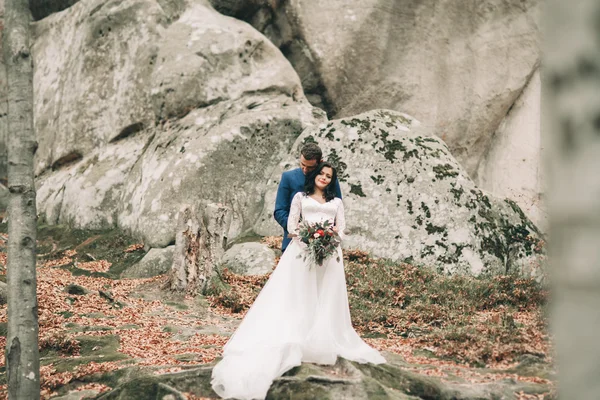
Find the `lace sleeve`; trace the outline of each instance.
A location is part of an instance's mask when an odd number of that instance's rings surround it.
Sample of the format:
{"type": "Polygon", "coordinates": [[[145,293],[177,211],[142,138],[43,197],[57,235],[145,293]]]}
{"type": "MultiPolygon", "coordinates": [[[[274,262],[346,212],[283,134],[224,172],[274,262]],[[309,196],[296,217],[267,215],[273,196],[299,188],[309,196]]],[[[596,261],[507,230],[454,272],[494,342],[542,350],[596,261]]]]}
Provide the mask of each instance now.
{"type": "Polygon", "coordinates": [[[335,225],[338,229],[338,233],[341,239],[344,240],[346,236],[344,232],[346,225],[345,219],[344,208],[342,200],[338,198],[338,200],[337,198],[339,204],[337,210],[335,220],[335,225]]]}
{"type": "Polygon", "coordinates": [[[299,228],[299,224],[301,213],[301,204],[303,193],[297,193],[294,197],[292,201],[288,218],[287,225],[287,229],[289,234],[293,234],[297,235],[299,231],[298,226],[299,228]]]}

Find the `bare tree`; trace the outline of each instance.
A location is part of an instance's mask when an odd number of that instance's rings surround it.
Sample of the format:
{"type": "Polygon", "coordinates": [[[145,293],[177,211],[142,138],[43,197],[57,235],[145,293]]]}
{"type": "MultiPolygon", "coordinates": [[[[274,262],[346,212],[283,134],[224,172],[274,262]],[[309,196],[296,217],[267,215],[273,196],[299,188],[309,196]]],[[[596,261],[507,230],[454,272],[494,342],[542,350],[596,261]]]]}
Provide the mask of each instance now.
{"type": "Polygon", "coordinates": [[[8,331],[6,349],[6,366],[9,400],[39,399],[40,388],[38,337],[38,321],[36,287],[36,243],[37,229],[36,200],[33,169],[33,160],[37,145],[33,125],[33,66],[30,48],[30,31],[31,13],[27,0],[5,0],[5,24],[3,39],[3,48],[8,90],[8,114],[7,121],[8,143],[8,185],[10,196],[8,209],[9,217],[9,228],[7,274],[8,296],[8,331]]]}
{"type": "Polygon", "coordinates": [[[600,328],[600,70],[600,3],[596,0],[550,0],[546,5],[545,20],[543,78],[543,133],[548,157],[546,161],[549,180],[550,241],[553,283],[553,330],[555,335],[559,378],[559,399],[600,399],[600,345],[598,339],[600,328]]]}

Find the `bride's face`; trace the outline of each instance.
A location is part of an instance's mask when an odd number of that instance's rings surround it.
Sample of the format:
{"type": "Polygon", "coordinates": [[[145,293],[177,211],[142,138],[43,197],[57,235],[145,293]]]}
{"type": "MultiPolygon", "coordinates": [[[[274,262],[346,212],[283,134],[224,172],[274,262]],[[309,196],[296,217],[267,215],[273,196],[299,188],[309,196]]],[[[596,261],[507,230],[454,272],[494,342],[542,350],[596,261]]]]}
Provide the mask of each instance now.
{"type": "Polygon", "coordinates": [[[323,167],[323,168],[316,177],[315,180],[315,187],[320,188],[318,189],[323,190],[328,186],[332,179],[333,172],[331,168],[329,167],[323,167]]]}

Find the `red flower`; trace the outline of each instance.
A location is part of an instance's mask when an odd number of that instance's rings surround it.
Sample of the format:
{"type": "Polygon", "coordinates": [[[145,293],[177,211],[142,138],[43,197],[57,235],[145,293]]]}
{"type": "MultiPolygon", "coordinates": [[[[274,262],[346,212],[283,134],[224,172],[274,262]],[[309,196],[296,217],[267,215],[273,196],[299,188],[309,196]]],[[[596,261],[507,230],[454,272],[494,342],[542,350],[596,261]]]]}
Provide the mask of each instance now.
{"type": "Polygon", "coordinates": [[[326,222],[310,224],[308,223],[303,223],[299,232],[300,237],[302,242],[309,246],[304,257],[305,261],[308,258],[312,262],[321,266],[323,265],[323,261],[333,255],[337,255],[337,247],[340,243],[340,239],[336,232],[332,229],[332,225],[330,221],[324,221],[326,222]]]}

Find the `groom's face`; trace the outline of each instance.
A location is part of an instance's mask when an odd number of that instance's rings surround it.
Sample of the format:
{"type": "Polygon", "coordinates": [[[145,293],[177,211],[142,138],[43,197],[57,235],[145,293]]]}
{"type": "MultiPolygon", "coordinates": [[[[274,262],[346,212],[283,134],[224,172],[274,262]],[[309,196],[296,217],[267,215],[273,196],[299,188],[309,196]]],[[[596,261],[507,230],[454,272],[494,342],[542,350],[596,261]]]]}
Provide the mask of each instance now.
{"type": "Polygon", "coordinates": [[[319,161],[315,160],[306,160],[303,155],[300,155],[300,167],[302,171],[305,175],[309,173],[314,170],[317,166],[319,161]]]}

